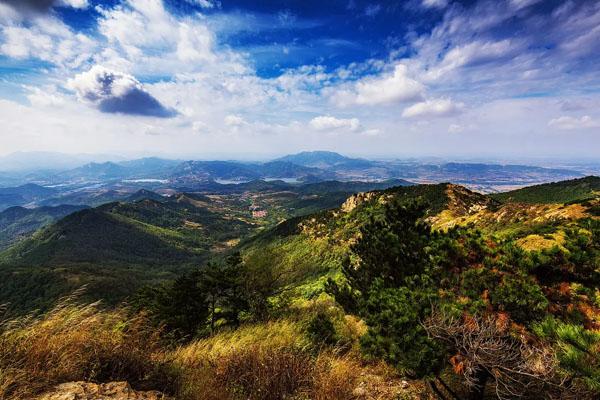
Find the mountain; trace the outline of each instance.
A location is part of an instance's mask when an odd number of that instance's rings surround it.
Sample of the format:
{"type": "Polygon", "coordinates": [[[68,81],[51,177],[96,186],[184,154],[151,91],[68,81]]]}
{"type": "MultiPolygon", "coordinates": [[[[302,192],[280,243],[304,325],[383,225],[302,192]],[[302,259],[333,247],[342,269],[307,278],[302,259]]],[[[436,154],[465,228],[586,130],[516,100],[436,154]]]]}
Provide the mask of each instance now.
{"type": "Polygon", "coordinates": [[[16,152],[4,156],[0,156],[0,171],[22,172],[45,171],[54,171],[67,170],[79,167],[87,163],[94,162],[116,161],[120,158],[113,155],[91,154],[68,154],[52,152],[16,152]]]}
{"type": "Polygon", "coordinates": [[[118,164],[126,169],[128,176],[138,178],[161,178],[169,176],[177,166],[181,164],[181,161],[177,160],[162,159],[155,157],[148,157],[139,159],[119,162],[118,164]]]}
{"type": "Polygon", "coordinates": [[[180,184],[190,184],[218,179],[246,181],[260,178],[260,173],[255,170],[252,166],[237,162],[229,161],[188,161],[176,166],[170,178],[180,184]]]}
{"type": "Polygon", "coordinates": [[[540,203],[564,203],[592,199],[600,195],[600,177],[594,176],[589,176],[583,178],[537,185],[493,195],[494,198],[503,202],[540,203]]]}
{"type": "Polygon", "coordinates": [[[140,189],[140,190],[131,195],[124,200],[127,202],[135,202],[145,200],[152,200],[160,202],[165,200],[165,198],[159,194],[155,192],[148,190],[144,189],[140,189]]]}
{"type": "Polygon", "coordinates": [[[326,151],[308,151],[290,155],[288,155],[275,160],[276,161],[290,162],[291,163],[304,166],[317,168],[326,169],[339,165],[361,165],[365,166],[370,165],[370,162],[366,160],[349,158],[338,153],[326,151]]]}
{"type": "Polygon", "coordinates": [[[68,215],[72,213],[87,208],[84,206],[61,205],[54,207],[42,207],[30,209],[19,207],[12,207],[0,212],[0,251],[28,237],[34,232],[40,228],[68,215]]]}
{"type": "Polygon", "coordinates": [[[74,169],[60,173],[54,179],[61,182],[68,181],[93,181],[106,180],[123,179],[129,175],[128,169],[126,167],[113,162],[97,163],[93,162],[74,169]]]}
{"type": "Polygon", "coordinates": [[[317,176],[324,175],[324,172],[318,168],[314,168],[301,165],[286,161],[272,161],[260,165],[259,170],[262,178],[300,178],[308,176],[316,177],[317,176]]]}
{"type": "Polygon", "coordinates": [[[121,189],[117,190],[104,187],[97,187],[93,186],[93,187],[80,190],[72,191],[57,195],[37,202],[38,206],[57,206],[62,204],[73,205],[86,205],[91,207],[95,207],[104,204],[117,201],[124,201],[134,193],[130,189],[123,190],[121,189]]]}
{"type": "Polygon", "coordinates": [[[49,197],[56,194],[58,190],[34,184],[26,184],[21,186],[16,187],[0,188],[0,210],[13,206],[25,205],[32,202],[49,197]]]}

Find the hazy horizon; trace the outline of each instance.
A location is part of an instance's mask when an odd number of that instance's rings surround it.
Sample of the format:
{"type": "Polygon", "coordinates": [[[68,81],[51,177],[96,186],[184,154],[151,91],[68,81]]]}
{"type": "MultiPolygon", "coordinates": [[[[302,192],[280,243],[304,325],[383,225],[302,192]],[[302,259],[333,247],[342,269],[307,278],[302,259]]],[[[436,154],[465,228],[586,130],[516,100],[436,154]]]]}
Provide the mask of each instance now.
{"type": "Polygon", "coordinates": [[[272,161],[285,156],[313,152],[334,152],[345,157],[362,159],[374,161],[387,161],[414,162],[420,164],[441,164],[454,162],[468,164],[540,166],[547,168],[575,168],[582,172],[590,174],[600,174],[600,161],[594,158],[576,158],[530,157],[526,158],[494,156],[486,157],[477,157],[461,156],[447,157],[436,155],[403,155],[389,156],[354,153],[342,153],[326,150],[303,150],[295,153],[255,154],[250,153],[196,154],[120,154],[41,152],[35,152],[20,151],[3,155],[0,154],[0,172],[11,173],[11,172],[45,170],[68,170],[91,163],[104,163],[109,162],[118,163],[148,158],[153,158],[183,162],[190,161],[227,161],[247,163],[262,163],[272,161]]]}

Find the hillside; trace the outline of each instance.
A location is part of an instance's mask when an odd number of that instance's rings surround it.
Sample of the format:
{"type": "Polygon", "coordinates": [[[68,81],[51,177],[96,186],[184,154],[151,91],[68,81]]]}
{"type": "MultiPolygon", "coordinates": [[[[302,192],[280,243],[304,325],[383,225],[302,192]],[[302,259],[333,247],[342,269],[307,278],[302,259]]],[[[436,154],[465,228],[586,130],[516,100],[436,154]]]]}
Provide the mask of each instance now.
{"type": "Polygon", "coordinates": [[[44,307],[54,299],[83,284],[89,284],[93,291],[92,298],[102,298],[115,302],[131,294],[141,285],[158,280],[172,279],[177,271],[185,270],[201,264],[211,255],[231,251],[239,240],[288,218],[337,207],[357,188],[387,187],[395,182],[372,183],[334,182],[319,184],[313,187],[292,185],[279,181],[268,182],[257,181],[252,183],[237,185],[208,185],[205,193],[181,193],[166,197],[147,190],[141,190],[128,197],[126,202],[114,202],[65,216],[83,207],[78,206],[44,207],[30,210],[14,209],[4,215],[4,225],[0,231],[8,246],[17,232],[22,232],[21,241],[0,253],[1,275],[5,278],[0,285],[0,303],[10,301],[15,308],[28,310],[32,307],[44,307]],[[52,222],[44,213],[63,210],[65,215],[56,215],[54,221],[62,216],[66,217],[32,235],[36,227],[52,222]],[[222,189],[230,187],[231,193],[222,189]]]}
{"type": "Polygon", "coordinates": [[[390,201],[398,201],[404,205],[416,200],[427,206],[426,219],[435,229],[443,231],[458,227],[475,227],[485,234],[501,237],[526,250],[541,250],[564,245],[565,234],[581,221],[598,216],[598,201],[585,205],[541,204],[502,204],[496,198],[474,192],[455,184],[438,184],[395,187],[384,190],[361,193],[351,196],[337,209],[291,219],[244,242],[241,247],[250,254],[267,251],[273,259],[283,259],[287,268],[293,265],[306,272],[306,281],[299,286],[309,285],[302,290],[322,290],[322,286],[315,285],[315,276],[320,276],[321,282],[328,276],[338,273],[351,244],[357,240],[361,227],[373,217],[378,218],[390,201]]]}
{"type": "Polygon", "coordinates": [[[504,202],[539,203],[565,203],[592,199],[600,195],[600,177],[594,176],[589,176],[584,178],[555,182],[532,186],[502,193],[494,194],[493,197],[498,200],[504,202]]]}
{"type": "Polygon", "coordinates": [[[63,205],[54,207],[41,207],[32,209],[28,209],[21,207],[12,207],[0,213],[0,251],[6,248],[20,240],[24,239],[40,228],[81,209],[86,208],[85,206],[78,206],[63,205]]]}

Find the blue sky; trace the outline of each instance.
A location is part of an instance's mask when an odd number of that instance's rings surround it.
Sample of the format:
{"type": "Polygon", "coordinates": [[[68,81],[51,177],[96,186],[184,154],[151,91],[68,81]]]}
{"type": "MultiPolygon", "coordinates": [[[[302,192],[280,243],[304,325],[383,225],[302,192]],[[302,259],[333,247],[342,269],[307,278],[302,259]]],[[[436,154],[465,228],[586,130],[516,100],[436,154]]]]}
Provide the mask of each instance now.
{"type": "Polygon", "coordinates": [[[525,157],[600,157],[600,2],[593,0],[477,0],[465,1],[437,0],[378,1],[340,0],[319,1],[137,0],[0,0],[0,119],[3,144],[0,153],[19,151],[50,151],[210,157],[254,158],[312,149],[325,149],[366,156],[525,157]]]}

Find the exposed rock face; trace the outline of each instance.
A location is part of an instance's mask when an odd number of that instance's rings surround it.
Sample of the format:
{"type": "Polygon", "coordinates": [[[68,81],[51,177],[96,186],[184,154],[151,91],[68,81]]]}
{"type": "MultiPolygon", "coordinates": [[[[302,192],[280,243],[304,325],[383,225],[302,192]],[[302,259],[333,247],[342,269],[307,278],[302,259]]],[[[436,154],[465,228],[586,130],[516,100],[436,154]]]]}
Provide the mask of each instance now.
{"type": "Polygon", "coordinates": [[[36,400],[166,400],[169,398],[157,391],[141,392],[133,390],[127,382],[114,382],[102,384],[97,384],[85,382],[71,382],[58,385],[52,390],[36,398],[36,400]]]}
{"type": "Polygon", "coordinates": [[[350,212],[363,203],[375,198],[379,194],[376,192],[361,192],[350,197],[342,204],[341,209],[342,211],[347,213],[350,212]]]}

